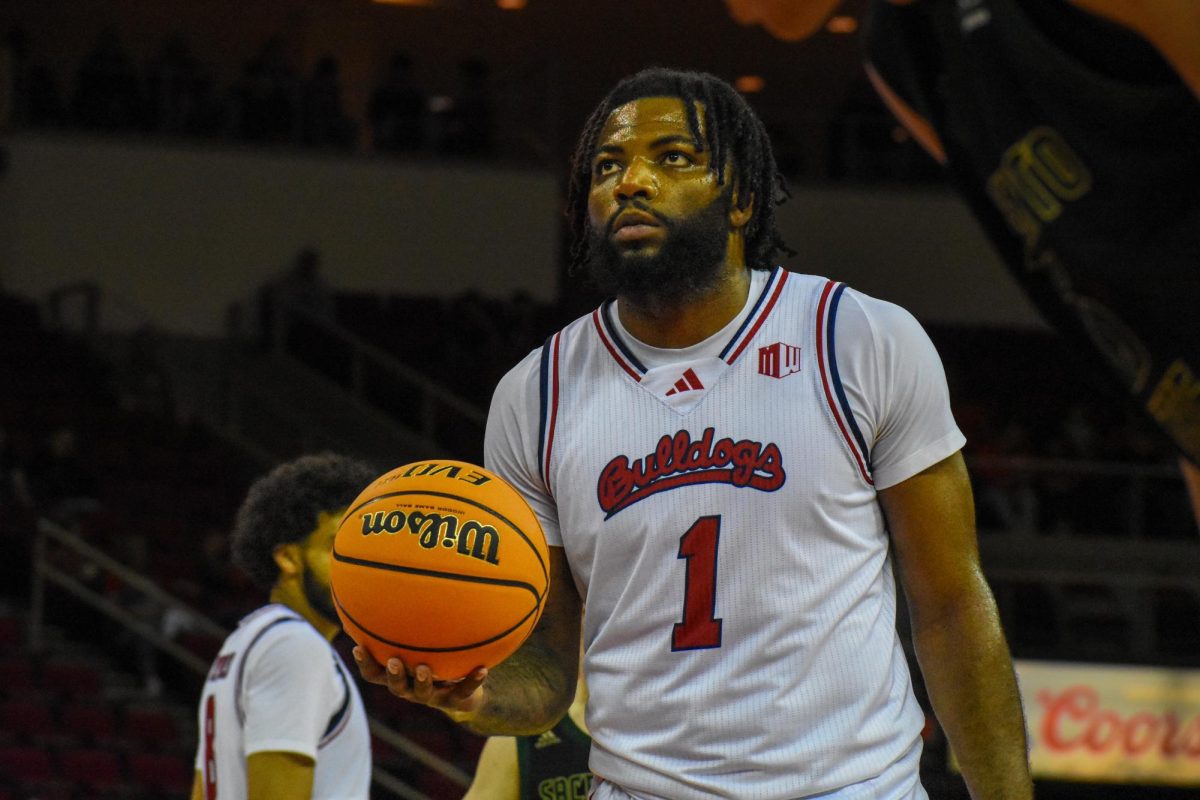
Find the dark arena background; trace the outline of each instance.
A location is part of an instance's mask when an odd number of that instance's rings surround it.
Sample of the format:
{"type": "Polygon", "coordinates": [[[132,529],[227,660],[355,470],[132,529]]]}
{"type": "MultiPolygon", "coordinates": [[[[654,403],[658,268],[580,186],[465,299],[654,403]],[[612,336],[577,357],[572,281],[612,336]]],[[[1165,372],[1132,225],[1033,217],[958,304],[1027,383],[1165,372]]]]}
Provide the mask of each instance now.
{"type": "MultiPolygon", "coordinates": [[[[735,83],[766,122],[794,196],[778,213],[798,271],[827,275],[909,308],[928,329],[943,358],[974,484],[982,557],[1017,661],[1040,799],[1193,798],[1200,790],[1200,542],[1170,445],[1104,381],[1083,370],[1027,303],[942,175],[876,100],[861,70],[860,0],[848,1],[825,29],[801,45],[735,23],[720,0],[411,0],[5,0],[0,18],[0,799],[187,798],[194,768],[197,687],[226,630],[262,599],[228,557],[231,518],[250,481],[278,461],[325,448],[366,457],[383,470],[430,455],[480,461],[484,416],[496,380],[548,335],[598,301],[578,277],[568,277],[563,206],[568,156],[588,111],[620,76],[654,64],[706,70],[735,83]]],[[[441,717],[362,684],[372,724],[376,798],[459,798],[483,743],[441,717]]],[[[968,797],[931,713],[922,772],[934,800],[968,797]]]]}

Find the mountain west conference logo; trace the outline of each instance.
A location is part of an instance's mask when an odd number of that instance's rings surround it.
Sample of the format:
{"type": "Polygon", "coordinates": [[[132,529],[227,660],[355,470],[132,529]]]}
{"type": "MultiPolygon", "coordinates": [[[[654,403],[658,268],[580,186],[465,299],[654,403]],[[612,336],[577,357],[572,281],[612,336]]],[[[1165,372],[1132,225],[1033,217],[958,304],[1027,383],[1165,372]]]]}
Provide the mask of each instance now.
{"type": "Polygon", "coordinates": [[[779,448],[773,443],[764,444],[749,440],[735,441],[728,437],[715,441],[715,430],[710,427],[705,429],[700,439],[694,442],[686,430],[663,436],[652,453],[635,462],[623,455],[613,458],[600,473],[597,489],[599,505],[606,513],[606,519],[635,503],[657,493],[676,488],[707,483],[727,483],[738,488],[748,487],[766,492],[776,491],[785,483],[786,477],[779,448]]]}

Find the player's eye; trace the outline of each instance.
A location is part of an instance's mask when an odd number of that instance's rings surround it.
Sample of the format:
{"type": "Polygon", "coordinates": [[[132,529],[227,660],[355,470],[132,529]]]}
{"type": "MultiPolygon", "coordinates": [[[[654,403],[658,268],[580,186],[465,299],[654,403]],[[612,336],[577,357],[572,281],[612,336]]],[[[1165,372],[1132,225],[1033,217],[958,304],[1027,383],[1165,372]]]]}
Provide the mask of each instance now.
{"type": "Polygon", "coordinates": [[[613,159],[599,159],[594,166],[594,174],[599,177],[607,176],[616,172],[619,168],[619,163],[613,159]]]}
{"type": "Polygon", "coordinates": [[[661,163],[671,166],[688,166],[695,163],[694,159],[686,153],[676,150],[665,152],[660,158],[661,163]]]}

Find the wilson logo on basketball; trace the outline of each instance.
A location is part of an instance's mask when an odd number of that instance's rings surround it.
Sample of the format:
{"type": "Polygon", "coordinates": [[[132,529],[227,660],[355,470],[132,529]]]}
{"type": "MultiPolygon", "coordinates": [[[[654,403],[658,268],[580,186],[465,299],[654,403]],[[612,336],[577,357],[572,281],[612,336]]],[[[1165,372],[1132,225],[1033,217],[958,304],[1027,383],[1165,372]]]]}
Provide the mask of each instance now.
{"type": "Polygon", "coordinates": [[[773,443],[764,444],[750,440],[735,441],[728,437],[716,440],[714,428],[705,428],[700,440],[693,441],[686,430],[680,430],[672,436],[663,436],[652,453],[635,462],[623,455],[613,458],[601,472],[597,485],[598,501],[607,519],[633,504],[660,492],[681,487],[706,483],[726,483],[739,488],[750,488],[766,492],[776,491],[786,482],[786,476],[779,447],[773,443]]]}
{"type": "Polygon", "coordinates": [[[417,537],[418,544],[425,549],[433,549],[439,546],[456,550],[459,554],[495,565],[499,564],[498,552],[499,535],[495,527],[482,524],[475,520],[461,521],[456,515],[394,510],[361,514],[362,536],[386,534],[393,535],[406,530],[417,537]]]}

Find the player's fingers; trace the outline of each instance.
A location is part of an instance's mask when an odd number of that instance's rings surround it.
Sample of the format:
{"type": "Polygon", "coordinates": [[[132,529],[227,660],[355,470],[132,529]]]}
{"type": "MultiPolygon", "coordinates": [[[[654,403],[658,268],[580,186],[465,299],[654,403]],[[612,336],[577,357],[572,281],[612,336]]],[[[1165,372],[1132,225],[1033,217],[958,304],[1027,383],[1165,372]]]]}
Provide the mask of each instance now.
{"type": "Polygon", "coordinates": [[[355,646],[352,651],[352,655],[364,680],[376,684],[386,684],[387,680],[384,667],[377,662],[374,658],[361,647],[355,646]]]}
{"type": "Polygon", "coordinates": [[[447,700],[456,706],[460,706],[474,695],[484,681],[487,675],[487,669],[479,667],[463,679],[454,684],[447,694],[447,700]]]}
{"type": "Polygon", "coordinates": [[[419,702],[424,702],[415,697],[411,680],[405,664],[399,658],[390,658],[386,666],[386,682],[390,692],[405,699],[415,699],[419,702]]]}
{"type": "Polygon", "coordinates": [[[409,682],[412,698],[418,702],[428,704],[433,699],[435,690],[434,681],[432,670],[428,665],[420,664],[413,671],[409,682]]]}

